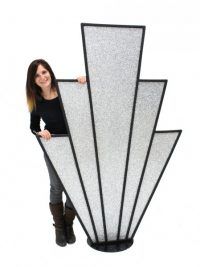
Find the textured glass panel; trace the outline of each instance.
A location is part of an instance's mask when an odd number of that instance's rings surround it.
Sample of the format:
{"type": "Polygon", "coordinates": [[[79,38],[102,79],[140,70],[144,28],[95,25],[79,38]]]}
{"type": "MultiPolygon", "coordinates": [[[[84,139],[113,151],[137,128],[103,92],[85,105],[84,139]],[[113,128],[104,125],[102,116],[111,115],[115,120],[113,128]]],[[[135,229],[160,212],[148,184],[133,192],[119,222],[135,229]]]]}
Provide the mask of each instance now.
{"type": "Polygon", "coordinates": [[[139,83],[137,99],[136,104],[135,115],[133,128],[131,145],[129,162],[124,202],[122,217],[120,238],[122,239],[125,238],[132,211],[137,190],[142,172],[150,141],[155,123],[165,84],[164,81],[141,81],[139,83]]]}
{"type": "Polygon", "coordinates": [[[67,192],[71,200],[81,219],[91,238],[95,243],[95,238],[94,233],[89,214],[81,186],[75,165],[68,137],[54,137],[47,141],[42,138],[41,137],[41,141],[57,173],[61,180],[63,185],[67,192]]]}
{"type": "Polygon", "coordinates": [[[162,132],[164,133],[155,133],[155,134],[151,149],[148,162],[146,168],[138,199],[137,204],[132,223],[129,235],[130,238],[138,222],[148,200],[158,180],[162,170],[165,164],[170,153],[179,133],[180,132],[170,132],[166,133],[162,132]]]}
{"type": "Polygon", "coordinates": [[[89,101],[87,87],[87,85],[83,85],[76,82],[59,82],[59,88],[64,108],[73,142],[74,147],[85,188],[91,210],[95,223],[96,228],[98,235],[99,241],[105,241],[104,235],[102,213],[100,198],[95,155],[91,119],[89,101]]]}
{"type": "Polygon", "coordinates": [[[98,151],[103,193],[108,240],[112,240],[116,239],[118,224],[125,165],[132,109],[135,91],[135,87],[138,70],[138,66],[143,32],[143,28],[104,27],[91,27],[85,26],[84,29],[88,67],[94,113],[95,124],[97,139],[98,151]]]}

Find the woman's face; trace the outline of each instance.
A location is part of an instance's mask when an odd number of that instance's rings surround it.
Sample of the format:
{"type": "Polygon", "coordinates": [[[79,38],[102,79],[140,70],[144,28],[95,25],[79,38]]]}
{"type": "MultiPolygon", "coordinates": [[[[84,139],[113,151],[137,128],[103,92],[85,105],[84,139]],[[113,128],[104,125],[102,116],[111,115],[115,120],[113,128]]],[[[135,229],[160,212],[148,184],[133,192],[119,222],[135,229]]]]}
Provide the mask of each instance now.
{"type": "Polygon", "coordinates": [[[49,71],[46,69],[40,64],[37,69],[35,76],[35,83],[40,87],[41,87],[42,90],[49,89],[51,88],[51,77],[49,71]]]}

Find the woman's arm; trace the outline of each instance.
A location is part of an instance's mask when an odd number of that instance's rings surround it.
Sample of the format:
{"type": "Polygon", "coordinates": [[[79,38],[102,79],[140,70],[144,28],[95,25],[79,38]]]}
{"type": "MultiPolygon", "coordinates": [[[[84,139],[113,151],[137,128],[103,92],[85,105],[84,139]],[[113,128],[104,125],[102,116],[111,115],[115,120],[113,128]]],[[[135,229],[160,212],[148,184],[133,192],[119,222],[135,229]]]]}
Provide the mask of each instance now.
{"type": "Polygon", "coordinates": [[[41,131],[40,125],[40,121],[41,119],[39,115],[33,110],[30,114],[30,128],[33,134],[36,134],[41,131]]]}
{"type": "Polygon", "coordinates": [[[34,111],[32,111],[30,117],[31,115],[31,119],[30,128],[33,134],[38,135],[47,140],[49,140],[51,137],[51,135],[49,131],[45,129],[46,130],[41,130],[40,125],[40,121],[41,119],[39,115],[34,111]]]}

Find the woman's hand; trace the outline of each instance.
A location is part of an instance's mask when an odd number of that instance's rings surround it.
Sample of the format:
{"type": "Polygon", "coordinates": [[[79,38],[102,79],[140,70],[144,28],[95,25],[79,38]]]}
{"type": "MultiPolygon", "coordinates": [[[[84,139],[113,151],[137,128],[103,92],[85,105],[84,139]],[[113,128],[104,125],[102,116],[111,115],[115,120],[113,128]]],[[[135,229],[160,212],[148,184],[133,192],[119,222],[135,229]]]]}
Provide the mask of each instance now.
{"type": "Polygon", "coordinates": [[[86,81],[86,77],[84,76],[79,76],[81,77],[77,77],[78,82],[82,84],[84,84],[86,81]]]}
{"type": "Polygon", "coordinates": [[[49,131],[47,130],[43,130],[37,133],[37,134],[46,140],[49,140],[51,137],[51,135],[49,131]]]}

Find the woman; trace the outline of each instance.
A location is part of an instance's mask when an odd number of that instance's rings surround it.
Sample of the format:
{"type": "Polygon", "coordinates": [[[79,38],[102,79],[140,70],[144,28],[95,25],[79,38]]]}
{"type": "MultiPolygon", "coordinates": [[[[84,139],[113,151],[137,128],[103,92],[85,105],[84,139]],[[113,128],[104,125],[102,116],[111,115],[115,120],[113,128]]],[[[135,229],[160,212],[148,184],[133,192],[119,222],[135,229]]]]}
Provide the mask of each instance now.
{"type": "MultiPolygon", "coordinates": [[[[47,140],[51,139],[51,134],[67,134],[67,131],[60,105],[58,95],[56,88],[56,78],[49,64],[44,59],[36,59],[29,66],[27,74],[26,89],[27,101],[30,114],[30,128],[33,134],[38,135],[47,140]],[[45,124],[44,130],[41,130],[40,125],[41,118],[45,124]]],[[[65,207],[63,207],[62,195],[63,191],[63,187],[60,181],[55,174],[46,157],[44,158],[48,169],[50,181],[50,202],[49,204],[50,210],[53,216],[56,238],[56,243],[60,246],[64,246],[68,243],[70,244],[74,243],[76,239],[73,230],[73,221],[75,217],[75,213],[68,199],[66,198],[65,207]]],[[[86,83],[86,78],[82,76],[77,78],[78,82],[82,83],[86,83]]]]}

